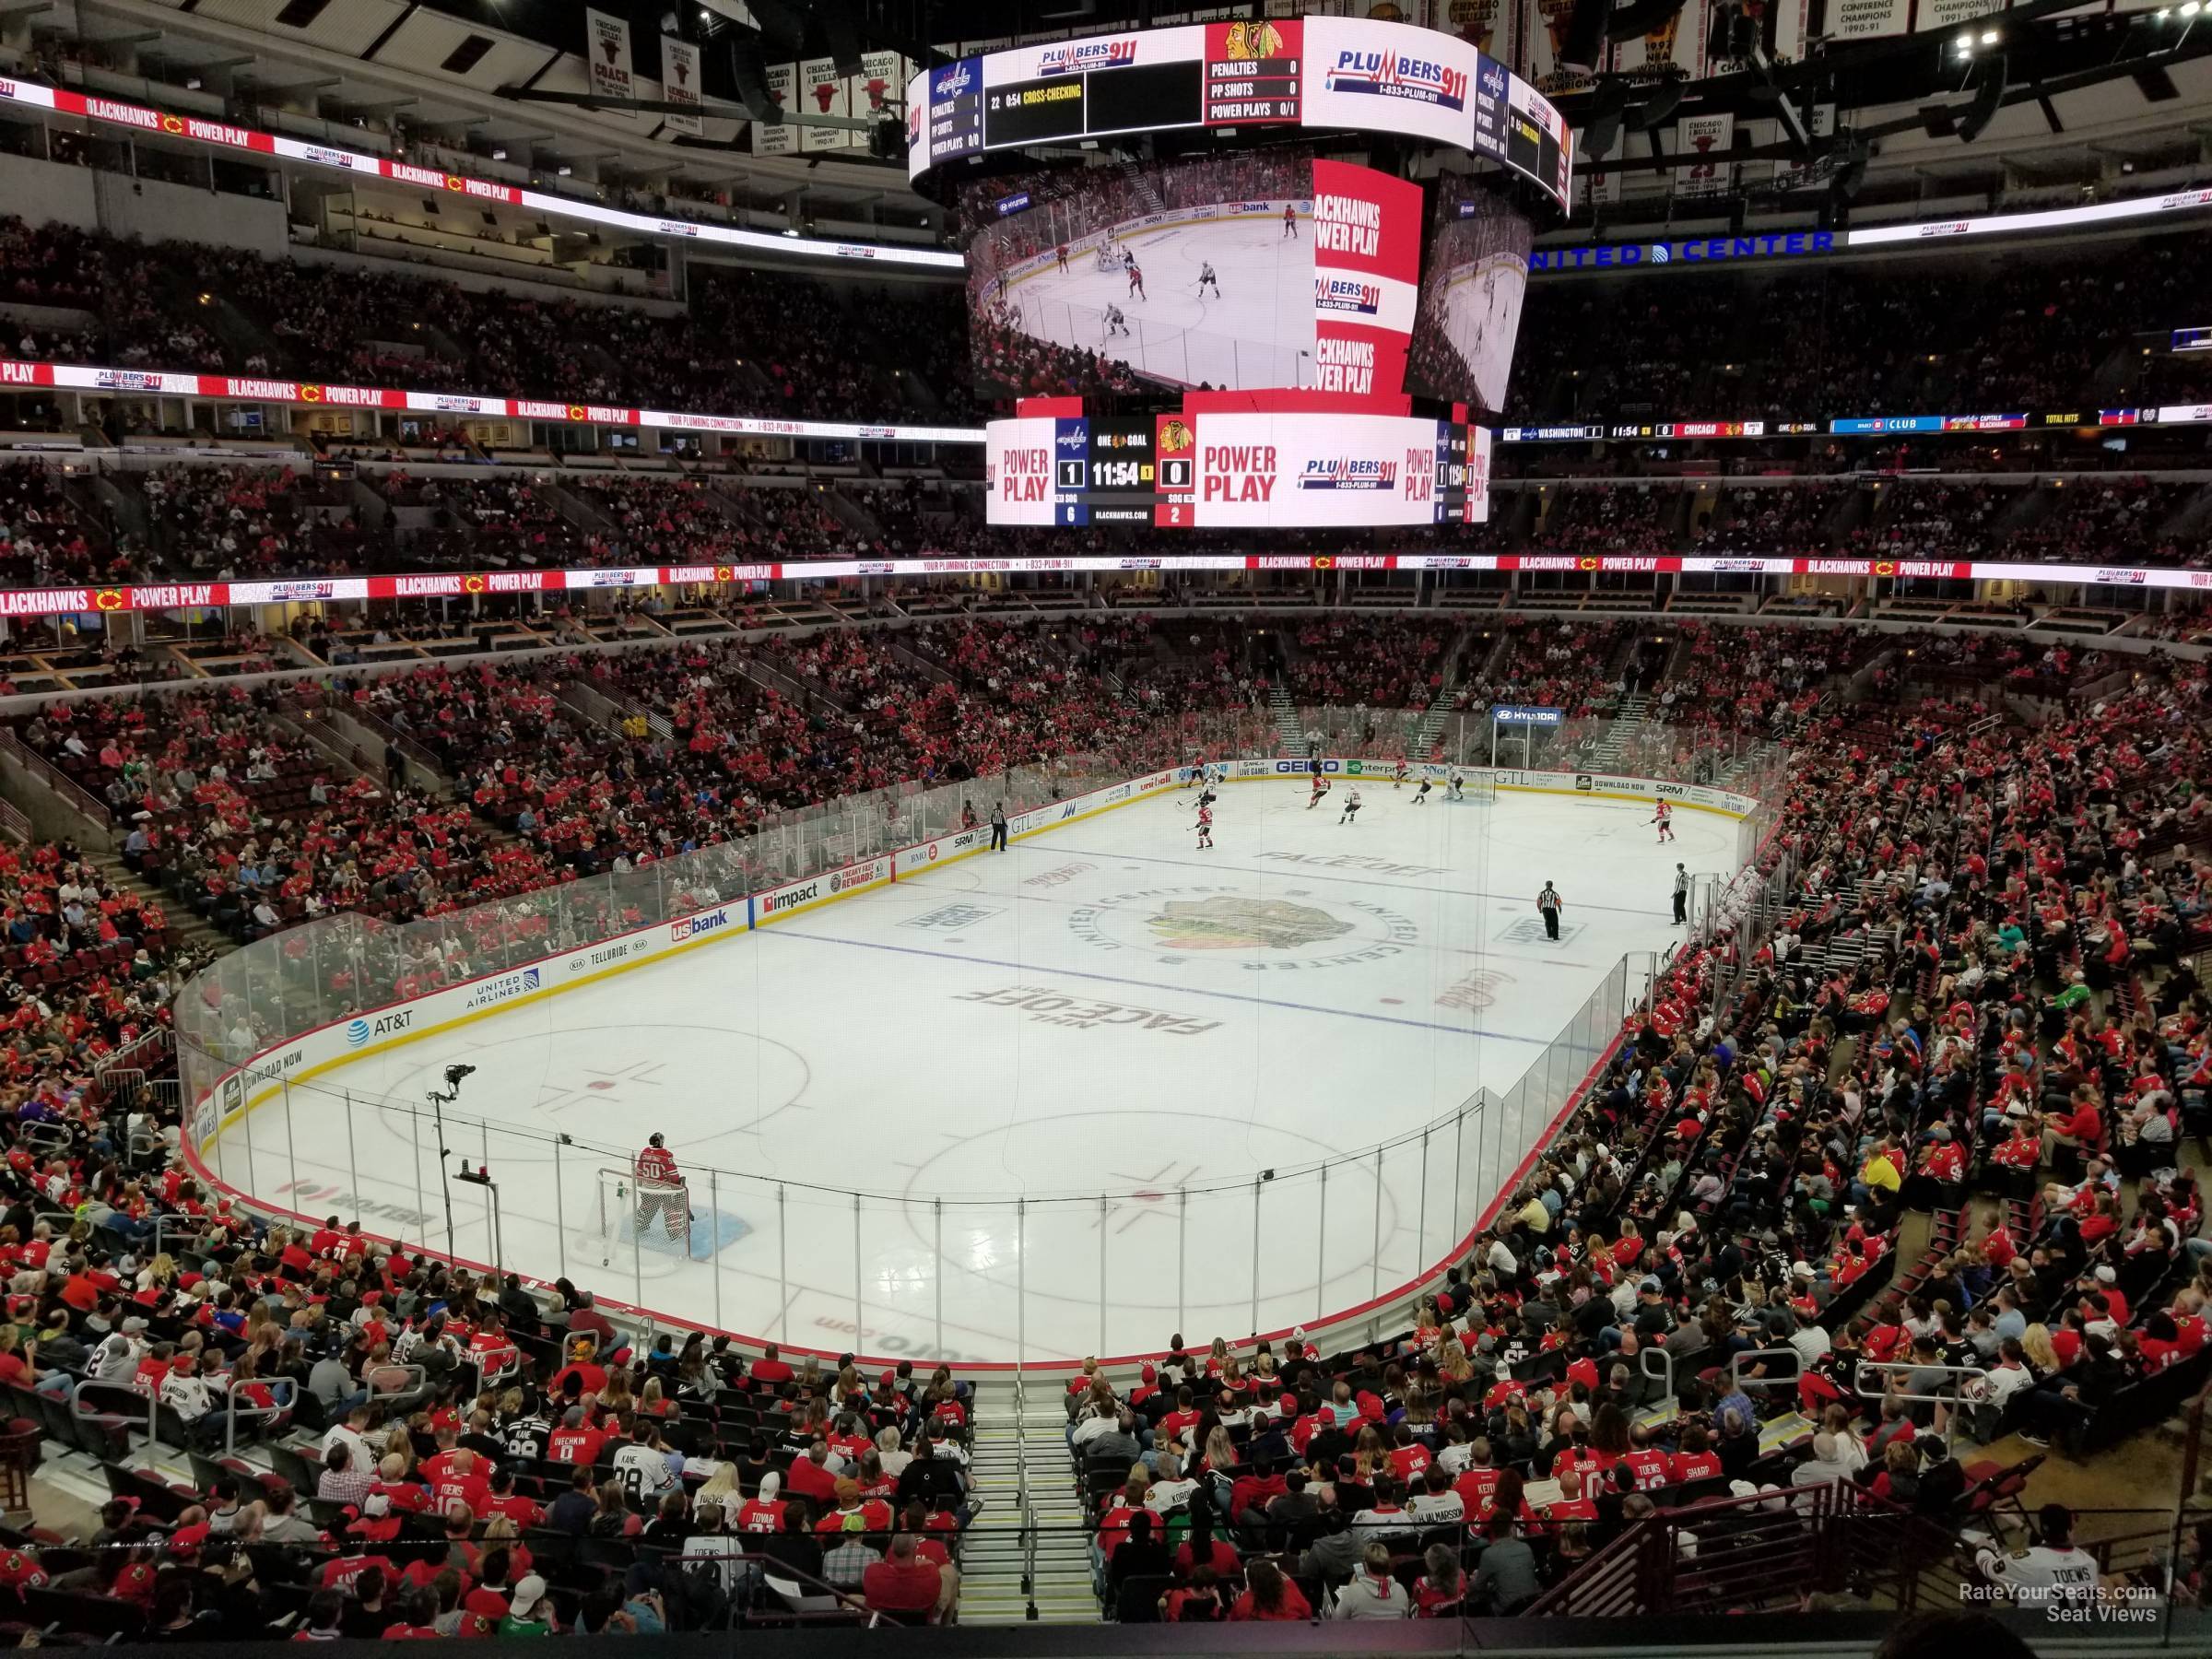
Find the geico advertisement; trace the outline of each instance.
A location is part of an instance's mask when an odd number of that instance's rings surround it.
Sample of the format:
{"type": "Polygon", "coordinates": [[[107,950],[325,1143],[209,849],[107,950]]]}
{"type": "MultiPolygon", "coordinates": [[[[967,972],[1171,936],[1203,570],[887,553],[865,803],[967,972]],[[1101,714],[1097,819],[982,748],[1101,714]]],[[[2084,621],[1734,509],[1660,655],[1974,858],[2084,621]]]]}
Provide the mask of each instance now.
{"type": "Polygon", "coordinates": [[[1439,422],[1414,418],[1206,412],[1195,423],[1198,443],[1194,522],[1200,527],[1293,527],[1304,525],[1426,524],[1433,522],[1439,422]]]}

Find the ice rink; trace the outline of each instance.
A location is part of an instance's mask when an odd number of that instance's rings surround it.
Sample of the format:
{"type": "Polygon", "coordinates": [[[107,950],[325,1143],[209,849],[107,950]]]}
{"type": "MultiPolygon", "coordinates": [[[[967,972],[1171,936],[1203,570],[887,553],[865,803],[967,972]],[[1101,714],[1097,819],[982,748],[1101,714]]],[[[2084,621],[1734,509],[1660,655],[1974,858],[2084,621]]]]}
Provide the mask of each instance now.
{"type": "MultiPolygon", "coordinates": [[[[1191,794],[1159,795],[621,974],[349,1062],[227,1131],[210,1161],[231,1185],[320,1215],[335,1188],[376,1229],[378,1209],[432,1217],[418,1236],[444,1244],[435,1134],[420,1102],[449,1063],[477,1066],[447,1117],[449,1144],[499,1183],[500,1263],[679,1318],[819,1348],[886,1353],[989,1359],[1120,1354],[1312,1321],[1396,1287],[1449,1250],[1541,1128],[1535,1109],[1418,1134],[1483,1087],[1503,1095],[1629,953],[1666,948],[1672,871],[1729,868],[1737,828],[1728,818],[1680,811],[1675,845],[1656,846],[1648,806],[1532,793],[1457,804],[1368,780],[1358,821],[1339,823],[1345,782],[1314,811],[1293,779],[1224,787],[1211,852],[1195,848],[1191,794]],[[688,1256],[657,1238],[640,1247],[605,1180],[658,1130],[688,1173],[697,1212],[688,1256]],[[1547,942],[1532,900],[1547,877],[1565,897],[1561,938],[1547,942]],[[1381,1159],[1347,1157],[1410,1134],[1381,1159]]],[[[465,1259],[494,1259],[488,1194],[453,1184],[454,1250],[465,1259]]],[[[1559,1100],[1613,1034],[1592,1020],[1551,1066],[1559,1100]]]]}
{"type": "Polygon", "coordinates": [[[1469,369],[1482,409],[1502,410],[1526,286],[1526,258],[1499,253],[1453,269],[1446,279],[1443,312],[1446,337],[1469,369]]]}
{"type": "Polygon", "coordinates": [[[1132,233],[1120,245],[1135,254],[1145,278],[1145,296],[1137,298],[1123,273],[1098,271],[1091,249],[1070,253],[1066,274],[1050,264],[1014,283],[1007,297],[1018,306],[1022,331],[1041,339],[1106,355],[1158,379],[1189,386],[1204,382],[1218,388],[1311,385],[1315,333],[1310,217],[1300,215],[1297,238],[1287,238],[1278,215],[1163,225],[1132,233]],[[1105,312],[1110,302],[1124,312],[1129,334],[1109,333],[1105,312]],[[1199,286],[1202,266],[1210,261],[1218,280],[1218,295],[1199,286]]]}

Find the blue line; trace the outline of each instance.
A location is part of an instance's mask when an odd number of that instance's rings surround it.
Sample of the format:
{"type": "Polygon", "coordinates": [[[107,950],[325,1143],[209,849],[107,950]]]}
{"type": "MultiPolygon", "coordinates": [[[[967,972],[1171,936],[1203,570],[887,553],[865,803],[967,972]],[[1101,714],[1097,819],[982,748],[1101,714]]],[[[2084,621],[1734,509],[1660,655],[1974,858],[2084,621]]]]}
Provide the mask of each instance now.
{"type": "MultiPolygon", "coordinates": [[[[1475,889],[1461,889],[1414,883],[1380,880],[1355,871],[1335,876],[1319,873],[1327,866],[1312,866],[1288,860],[1281,861],[1282,868],[1255,866],[1268,858],[1266,851],[1252,854],[1255,865],[1237,866],[1236,874],[1380,888],[1441,895],[1527,903],[1533,908],[1535,896],[1507,895],[1475,889]]],[[[1055,855],[1064,853],[1111,860],[1218,871],[1220,866],[1212,863],[1084,849],[1055,841],[1050,850],[1055,855]]],[[[1611,912],[1632,916],[1666,917],[1669,912],[1581,902],[1580,909],[1611,912]]]]}
{"type": "Polygon", "coordinates": [[[1302,1004],[1178,984],[1167,984],[1075,969],[1047,968],[953,952],[795,933],[785,924],[759,930],[764,937],[787,937],[975,965],[997,966],[1020,973],[1045,973],[1060,977],[1073,977],[1168,993],[1212,997],[1249,1006],[1261,1006],[1346,1018],[1541,1047],[1547,1046],[1550,1040],[1445,1025],[1428,1021],[1347,1009],[1302,1004]]]}

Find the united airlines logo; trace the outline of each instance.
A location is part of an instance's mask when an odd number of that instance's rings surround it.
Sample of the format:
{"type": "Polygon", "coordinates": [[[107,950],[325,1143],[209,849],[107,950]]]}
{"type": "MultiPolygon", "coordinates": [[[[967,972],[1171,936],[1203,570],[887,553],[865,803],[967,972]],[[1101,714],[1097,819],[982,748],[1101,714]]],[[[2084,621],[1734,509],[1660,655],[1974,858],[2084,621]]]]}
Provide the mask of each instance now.
{"type": "Polygon", "coordinates": [[[1361,490],[1386,490],[1394,488],[1398,475],[1398,463],[1372,458],[1341,457],[1309,459],[1297,484],[1300,489],[1361,490]]]}
{"type": "Polygon", "coordinates": [[[1465,73],[1432,60],[1405,56],[1394,52],[1343,51],[1327,72],[1324,84],[1329,90],[1374,95],[1396,100],[1426,103],[1453,111],[1465,109],[1468,82],[1465,73]]]}
{"type": "Polygon", "coordinates": [[[1332,312],[1369,316],[1379,315],[1381,288],[1376,283],[1347,277],[1317,276],[1315,279],[1315,298],[1317,310],[1332,312]]]}
{"type": "Polygon", "coordinates": [[[1040,57],[1038,73],[1042,76],[1095,70],[1134,65],[1136,55],[1136,41],[1133,37],[1083,41],[1044,49],[1040,57]]]}

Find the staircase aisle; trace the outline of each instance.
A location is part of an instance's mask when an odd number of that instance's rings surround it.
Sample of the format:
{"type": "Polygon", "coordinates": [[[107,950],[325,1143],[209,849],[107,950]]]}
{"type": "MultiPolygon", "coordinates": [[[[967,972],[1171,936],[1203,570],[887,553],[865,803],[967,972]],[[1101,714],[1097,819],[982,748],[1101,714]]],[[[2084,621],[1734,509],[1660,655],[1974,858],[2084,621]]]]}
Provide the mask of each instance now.
{"type": "Polygon", "coordinates": [[[1096,1624],[1100,1615],[1092,1590],[1084,1517],[1077,1501],[1064,1438],[1065,1412],[1054,1384],[994,1380],[978,1382],[971,1464],[975,1493],[986,1505],[966,1533],[961,1548],[961,1623],[983,1625],[1024,1623],[1096,1624]],[[1024,1583],[1030,1565],[1028,1528],[1037,1527],[1033,1582],[1024,1583]]]}
{"type": "Polygon", "coordinates": [[[1269,687],[1269,712],[1276,725],[1282,752],[1302,758],[1306,752],[1306,739],[1298,719],[1297,710],[1287,690],[1279,683],[1269,687]]]}
{"type": "Polygon", "coordinates": [[[1614,770],[1630,739],[1634,736],[1644,723],[1648,703],[1641,694],[1624,698],[1605,736],[1592,750],[1591,762],[1597,770],[1614,770]]]}

